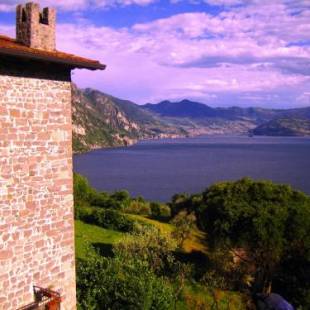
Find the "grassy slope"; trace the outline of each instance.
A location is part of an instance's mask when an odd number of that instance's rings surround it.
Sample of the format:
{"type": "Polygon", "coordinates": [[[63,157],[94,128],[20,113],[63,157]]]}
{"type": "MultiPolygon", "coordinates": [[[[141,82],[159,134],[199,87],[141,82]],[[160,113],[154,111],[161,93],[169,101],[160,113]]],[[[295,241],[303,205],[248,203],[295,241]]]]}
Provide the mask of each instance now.
{"type": "Polygon", "coordinates": [[[96,247],[102,249],[106,248],[108,252],[109,247],[121,239],[124,235],[123,233],[116,231],[105,229],[97,226],[84,223],[80,221],[75,221],[75,235],[76,257],[81,259],[87,255],[87,248],[88,244],[96,245],[96,247]]]}
{"type": "MultiPolygon", "coordinates": [[[[245,309],[243,298],[241,294],[233,292],[229,292],[205,288],[197,284],[190,283],[185,287],[182,301],[178,302],[177,307],[178,310],[215,309],[224,310],[228,309],[233,310],[241,310],[245,309]]],[[[104,255],[110,255],[112,246],[122,238],[125,234],[120,232],[106,229],[97,226],[84,223],[80,221],[75,221],[75,232],[76,254],[76,258],[84,258],[87,254],[87,245],[91,244],[104,255]]],[[[184,251],[188,253],[195,251],[206,253],[206,246],[203,241],[205,235],[199,231],[194,231],[192,235],[185,242],[184,247],[184,251]]],[[[171,233],[173,230],[173,225],[166,223],[164,223],[137,215],[128,215],[130,218],[151,224],[160,229],[161,233],[171,233]]]]}
{"type": "Polygon", "coordinates": [[[162,233],[171,233],[173,230],[173,226],[170,224],[161,222],[139,215],[128,214],[127,216],[132,219],[135,220],[142,222],[145,222],[146,224],[150,224],[154,226],[159,229],[162,233]]]}
{"type": "MultiPolygon", "coordinates": [[[[191,234],[188,239],[184,242],[183,249],[185,252],[189,253],[193,251],[199,251],[205,254],[207,250],[205,242],[204,243],[205,238],[205,234],[201,231],[197,230],[193,230],[191,234]]],[[[161,222],[138,215],[128,215],[129,217],[138,221],[144,222],[148,224],[151,224],[158,228],[162,233],[171,233],[174,229],[173,225],[166,223],[161,222]]]]}

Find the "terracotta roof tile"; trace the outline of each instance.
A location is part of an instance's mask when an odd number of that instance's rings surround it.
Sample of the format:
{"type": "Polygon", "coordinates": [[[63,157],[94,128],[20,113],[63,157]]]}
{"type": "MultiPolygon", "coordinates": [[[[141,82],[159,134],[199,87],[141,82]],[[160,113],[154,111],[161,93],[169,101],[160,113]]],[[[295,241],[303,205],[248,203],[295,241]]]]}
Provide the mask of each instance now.
{"type": "Polygon", "coordinates": [[[73,68],[82,68],[94,70],[99,69],[104,70],[106,66],[97,61],[58,51],[49,51],[31,48],[17,42],[13,39],[5,36],[0,35],[0,55],[17,56],[15,57],[26,58],[37,60],[53,62],[62,64],[67,65],[73,68]]]}

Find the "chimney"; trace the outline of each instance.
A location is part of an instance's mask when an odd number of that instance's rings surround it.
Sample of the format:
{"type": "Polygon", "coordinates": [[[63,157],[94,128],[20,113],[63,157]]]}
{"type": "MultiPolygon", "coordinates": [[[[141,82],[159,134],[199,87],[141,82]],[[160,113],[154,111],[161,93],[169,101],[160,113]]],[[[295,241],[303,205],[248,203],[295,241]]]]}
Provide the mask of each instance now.
{"type": "Polygon", "coordinates": [[[56,47],[55,37],[56,15],[55,9],[49,8],[44,8],[43,11],[40,11],[40,6],[36,3],[28,3],[25,5],[18,5],[16,11],[16,40],[20,43],[32,48],[45,50],[50,51],[55,51],[56,47]]]}

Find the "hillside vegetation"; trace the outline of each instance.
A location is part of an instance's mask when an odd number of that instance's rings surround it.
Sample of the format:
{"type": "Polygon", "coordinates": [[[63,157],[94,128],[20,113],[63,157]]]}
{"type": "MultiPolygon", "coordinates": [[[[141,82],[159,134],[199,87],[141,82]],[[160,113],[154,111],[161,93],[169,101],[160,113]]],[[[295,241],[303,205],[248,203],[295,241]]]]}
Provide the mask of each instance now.
{"type": "Polygon", "coordinates": [[[188,132],[177,126],[172,126],[160,120],[148,112],[140,108],[132,102],[119,99],[91,89],[81,90],[73,85],[72,104],[73,130],[73,148],[74,152],[81,152],[99,148],[131,145],[141,139],[151,139],[180,136],[186,136],[188,132]]]}
{"type": "Polygon", "coordinates": [[[280,119],[275,119],[261,125],[257,127],[253,130],[253,135],[276,136],[310,136],[310,119],[287,118],[278,118],[280,119]]]}
{"type": "Polygon", "coordinates": [[[225,108],[214,108],[201,103],[188,100],[177,102],[164,101],[157,104],[148,104],[140,106],[130,101],[117,98],[92,89],[81,90],[73,85],[72,105],[73,119],[73,152],[82,152],[98,148],[122,146],[128,146],[142,139],[151,139],[184,137],[205,134],[247,134],[251,132],[258,135],[309,135],[310,108],[283,110],[233,107],[225,108]]]}
{"type": "Polygon", "coordinates": [[[77,284],[78,300],[80,309],[142,309],[248,309],[253,306],[252,295],[261,292],[274,291],[281,294],[299,309],[308,309],[310,305],[310,273],[310,198],[301,192],[296,191],[285,185],[279,185],[266,181],[256,182],[250,179],[243,179],[239,181],[218,183],[195,195],[175,195],[169,204],[145,201],[142,197],[133,198],[125,191],[110,194],[95,191],[84,177],[75,174],[74,188],[76,227],[77,273],[77,284]]]}

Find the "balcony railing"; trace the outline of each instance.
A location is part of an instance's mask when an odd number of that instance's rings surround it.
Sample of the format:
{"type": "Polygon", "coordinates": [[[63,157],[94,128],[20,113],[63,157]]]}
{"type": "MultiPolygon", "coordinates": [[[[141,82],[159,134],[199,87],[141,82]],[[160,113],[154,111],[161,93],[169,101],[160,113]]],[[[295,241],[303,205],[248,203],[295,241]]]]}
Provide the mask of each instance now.
{"type": "Polygon", "coordinates": [[[60,310],[61,298],[60,293],[57,292],[52,290],[43,288],[34,285],[33,290],[34,288],[34,293],[35,301],[29,304],[18,309],[16,310],[60,310]]]}

